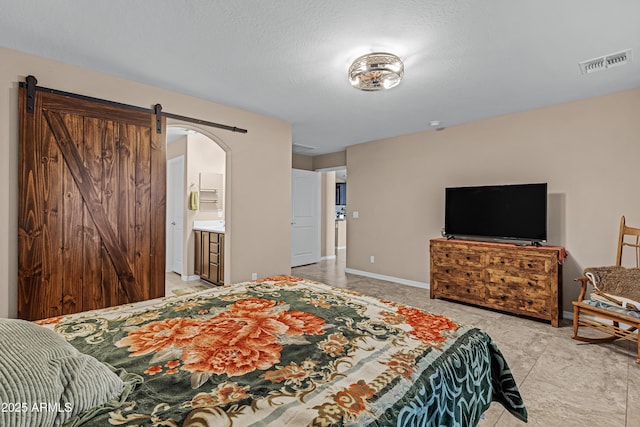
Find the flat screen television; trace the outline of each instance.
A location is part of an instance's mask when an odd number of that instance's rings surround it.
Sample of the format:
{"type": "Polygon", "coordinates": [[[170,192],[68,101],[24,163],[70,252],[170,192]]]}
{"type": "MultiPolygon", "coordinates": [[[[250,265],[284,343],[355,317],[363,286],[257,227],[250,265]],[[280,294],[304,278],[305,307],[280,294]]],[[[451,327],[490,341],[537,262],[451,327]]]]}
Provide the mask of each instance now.
{"type": "Polygon", "coordinates": [[[486,186],[452,187],[445,189],[445,217],[444,236],[448,237],[488,239],[493,240],[504,240],[527,241],[536,244],[547,241],[547,183],[533,183],[531,184],[494,185],[486,186]]]}

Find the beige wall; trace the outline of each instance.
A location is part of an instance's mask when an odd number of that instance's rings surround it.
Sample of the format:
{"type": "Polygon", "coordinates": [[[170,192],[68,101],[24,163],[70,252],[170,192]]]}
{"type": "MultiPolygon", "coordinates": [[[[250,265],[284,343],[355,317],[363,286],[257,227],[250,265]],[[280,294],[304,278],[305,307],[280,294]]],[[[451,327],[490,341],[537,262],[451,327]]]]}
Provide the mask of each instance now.
{"type": "Polygon", "coordinates": [[[174,158],[180,156],[186,156],[186,147],[187,139],[185,135],[172,142],[167,144],[166,155],[167,159],[174,158]]]}
{"type": "Polygon", "coordinates": [[[290,272],[291,126],[285,122],[143,84],[118,78],[7,49],[0,47],[0,81],[3,93],[0,99],[0,201],[0,235],[5,236],[0,245],[0,317],[11,317],[16,315],[17,287],[17,235],[18,113],[17,109],[18,85],[29,74],[35,75],[40,86],[146,107],[161,103],[164,111],[244,128],[248,130],[247,134],[235,133],[199,125],[191,127],[216,140],[226,153],[227,177],[226,187],[227,269],[230,281],[235,282],[250,279],[252,272],[257,272],[259,277],[290,272]],[[269,215],[265,215],[262,207],[268,207],[269,215]]]}
{"type": "Polygon", "coordinates": [[[313,157],[294,153],[292,156],[292,168],[297,169],[312,171],[314,170],[313,165],[313,157]]]}
{"type": "Polygon", "coordinates": [[[336,220],[336,232],[335,243],[336,249],[340,250],[344,250],[347,244],[346,237],[347,221],[341,220],[336,220]]]}
{"type": "Polygon", "coordinates": [[[335,256],[335,189],[336,177],[334,171],[321,173],[321,192],[322,196],[321,201],[322,210],[321,221],[321,257],[328,257],[330,258],[335,256]]]}
{"type": "Polygon", "coordinates": [[[352,146],[347,151],[349,178],[347,267],[352,269],[425,283],[429,281],[428,239],[439,237],[444,222],[444,188],[448,186],[547,182],[549,194],[549,244],[564,245],[570,254],[564,266],[564,310],[570,310],[571,302],[578,294],[573,279],[587,266],[613,264],[620,216],[626,215],[628,224],[640,226],[640,168],[637,163],[640,158],[640,90],[633,90],[490,119],[453,127],[440,131],[429,131],[352,146]],[[352,211],[359,211],[359,219],[352,218],[352,211]],[[375,264],[370,263],[370,255],[375,255],[375,264]]]}
{"type": "Polygon", "coordinates": [[[313,159],[313,166],[314,170],[326,169],[339,167],[346,166],[346,151],[340,151],[342,152],[329,153],[329,154],[314,156],[313,159]]]}
{"type": "Polygon", "coordinates": [[[315,156],[310,156],[292,153],[292,167],[296,169],[308,170],[312,171],[315,170],[328,169],[346,166],[346,151],[343,151],[315,156]]]}
{"type": "MultiPolygon", "coordinates": [[[[187,152],[185,168],[186,177],[185,182],[187,196],[189,191],[193,190],[197,191],[200,187],[200,173],[205,173],[220,174],[222,177],[222,188],[219,189],[218,196],[218,203],[200,203],[198,211],[188,211],[186,216],[187,222],[186,226],[192,227],[194,219],[195,221],[224,219],[224,198],[226,194],[224,190],[224,179],[226,172],[226,156],[223,149],[210,139],[200,134],[194,135],[187,135],[187,152]]],[[[207,197],[203,195],[201,199],[207,197]]]]}

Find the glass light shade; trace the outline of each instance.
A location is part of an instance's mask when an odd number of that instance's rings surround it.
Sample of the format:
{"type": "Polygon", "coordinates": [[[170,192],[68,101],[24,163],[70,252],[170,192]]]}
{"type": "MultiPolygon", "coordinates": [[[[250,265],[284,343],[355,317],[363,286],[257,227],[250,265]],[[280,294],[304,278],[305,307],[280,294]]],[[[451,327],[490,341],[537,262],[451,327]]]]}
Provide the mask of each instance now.
{"type": "Polygon", "coordinates": [[[404,73],[404,66],[402,61],[396,56],[390,53],[376,52],[358,57],[352,64],[349,69],[348,75],[351,85],[355,88],[366,91],[376,91],[389,89],[394,87],[400,83],[404,73]]]}

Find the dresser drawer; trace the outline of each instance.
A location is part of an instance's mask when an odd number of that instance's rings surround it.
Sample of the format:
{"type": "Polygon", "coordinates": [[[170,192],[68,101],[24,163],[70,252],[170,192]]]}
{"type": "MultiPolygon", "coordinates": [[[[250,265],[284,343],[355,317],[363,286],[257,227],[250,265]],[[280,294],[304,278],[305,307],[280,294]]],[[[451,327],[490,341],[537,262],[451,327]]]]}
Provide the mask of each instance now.
{"type": "Polygon", "coordinates": [[[541,314],[546,314],[550,312],[550,300],[549,296],[536,293],[527,292],[516,286],[501,285],[495,284],[489,284],[486,288],[486,302],[498,308],[510,311],[527,312],[541,314]]]}
{"type": "Polygon", "coordinates": [[[482,254],[477,251],[455,250],[445,250],[432,251],[431,255],[432,263],[435,265],[446,266],[469,267],[480,267],[483,265],[482,260],[482,254]]]}
{"type": "Polygon", "coordinates": [[[516,256],[512,253],[504,252],[491,251],[487,253],[486,264],[489,268],[493,267],[507,271],[515,271],[524,274],[548,274],[553,271],[557,262],[553,257],[543,256],[535,254],[525,253],[520,256],[516,256]]]}
{"type": "Polygon", "coordinates": [[[549,299],[533,298],[522,298],[519,302],[518,308],[525,314],[536,315],[544,314],[551,315],[551,303],[549,299]]]}
{"type": "Polygon", "coordinates": [[[452,281],[447,279],[441,279],[436,276],[430,286],[433,286],[435,292],[442,297],[466,300],[481,301],[485,298],[485,290],[481,283],[472,282],[464,283],[460,283],[456,281],[452,281]]]}
{"type": "Polygon", "coordinates": [[[526,276],[511,274],[504,271],[487,268],[486,272],[487,281],[487,285],[494,284],[500,286],[504,286],[516,289],[520,292],[526,292],[530,294],[538,294],[547,296],[551,295],[552,280],[547,276],[530,275],[526,276]]]}
{"type": "Polygon", "coordinates": [[[433,275],[437,278],[447,278],[448,281],[459,283],[473,283],[477,285],[482,285],[483,275],[483,270],[481,269],[470,267],[462,268],[451,266],[434,266],[433,271],[433,275]]]}

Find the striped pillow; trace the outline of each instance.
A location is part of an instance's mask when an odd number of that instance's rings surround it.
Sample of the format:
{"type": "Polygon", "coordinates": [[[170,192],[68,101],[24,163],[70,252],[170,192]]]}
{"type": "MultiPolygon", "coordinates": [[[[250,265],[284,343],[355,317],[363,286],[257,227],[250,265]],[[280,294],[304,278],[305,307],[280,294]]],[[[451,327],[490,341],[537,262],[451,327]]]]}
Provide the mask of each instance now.
{"type": "Polygon", "coordinates": [[[36,426],[60,426],[71,417],[105,403],[120,394],[124,386],[122,380],[106,366],[91,356],[81,353],[53,331],[30,322],[16,319],[0,319],[0,410],[0,425],[8,427],[36,426]]]}

